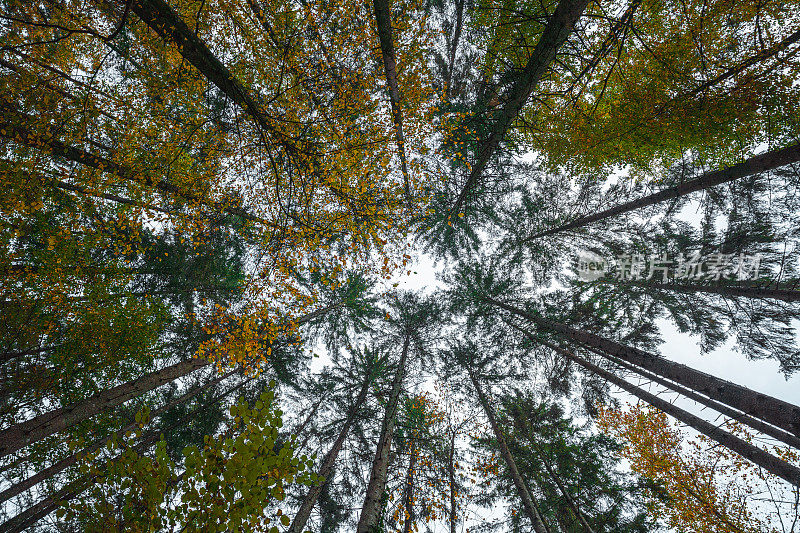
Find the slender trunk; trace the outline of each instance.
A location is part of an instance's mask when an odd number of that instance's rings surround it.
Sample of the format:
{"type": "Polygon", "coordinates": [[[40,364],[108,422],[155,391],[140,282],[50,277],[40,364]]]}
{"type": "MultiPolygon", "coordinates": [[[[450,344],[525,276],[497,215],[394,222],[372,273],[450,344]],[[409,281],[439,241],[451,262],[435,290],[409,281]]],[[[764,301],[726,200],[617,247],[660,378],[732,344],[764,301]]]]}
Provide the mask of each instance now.
{"type": "Polygon", "coordinates": [[[734,451],[755,464],[776,475],[796,486],[800,486],[800,469],[788,463],[712,424],[628,382],[614,374],[593,364],[569,351],[545,341],[539,342],[633,395],[680,421],[686,424],[722,445],[734,451]]]}
{"type": "MultiPolygon", "coordinates": [[[[300,167],[305,166],[301,157],[301,152],[291,139],[277,127],[273,118],[268,116],[258,101],[260,96],[249,91],[211,51],[208,47],[186,24],[174,10],[163,0],[130,0],[130,9],[145,23],[162,38],[177,45],[180,54],[223,93],[230,98],[255,120],[263,134],[271,134],[273,138],[300,167]]],[[[117,0],[125,6],[128,0],[117,0]]]]}
{"type": "Polygon", "coordinates": [[[570,222],[551,229],[539,232],[523,240],[522,243],[543,237],[582,227],[592,223],[671,199],[683,196],[747,176],[767,171],[800,161],[800,144],[795,144],[785,148],[771,151],[751,157],[745,161],[721,170],[706,173],[696,178],[683,183],[623,204],[589,215],[578,218],[570,222]]]}
{"type": "Polygon", "coordinates": [[[409,176],[406,158],[399,87],[397,79],[397,63],[393,43],[391,21],[391,7],[388,0],[373,0],[373,5],[378,35],[380,43],[385,74],[387,82],[395,133],[404,181],[404,192],[410,209],[411,206],[411,196],[409,176]]]}
{"type": "Polygon", "coordinates": [[[636,373],[654,382],[671,389],[697,402],[707,406],[730,418],[759,431],[795,448],[800,449],[800,438],[734,409],[699,394],[691,390],[664,379],[656,375],[591,347],[587,348],[620,366],[636,373]]]}
{"type": "MultiPolygon", "coordinates": [[[[48,496],[0,525],[0,533],[19,533],[29,528],[64,504],[82,493],[94,483],[96,476],[86,478],[79,478],[53,494],[48,496]]],[[[256,377],[250,377],[221,394],[202,406],[197,407],[185,417],[165,429],[169,431],[184,423],[200,410],[214,404],[236,391],[256,377]]],[[[146,436],[133,448],[137,453],[141,453],[160,438],[162,432],[152,432],[146,436]]]]}
{"type": "Polygon", "coordinates": [[[394,430],[396,413],[405,372],[405,367],[410,339],[408,333],[405,337],[403,347],[382,423],[381,432],[377,447],[365,498],[357,528],[357,533],[376,533],[380,521],[382,508],[381,503],[387,480],[389,457],[394,430]]]}
{"type": "Polygon", "coordinates": [[[146,174],[134,170],[102,156],[66,144],[58,139],[55,130],[51,127],[47,127],[44,133],[37,133],[25,125],[36,123],[34,118],[16,110],[7,103],[0,101],[0,108],[3,112],[3,116],[0,120],[0,135],[17,143],[39,149],[46,149],[55,157],[78,163],[94,169],[112,173],[125,180],[154,188],[164,193],[182,198],[191,202],[197,202],[223,212],[271,227],[275,227],[273,223],[253,215],[243,209],[200,197],[190,191],[184,190],[166,181],[156,179],[146,174]]]}
{"type": "MultiPolygon", "coordinates": [[[[205,360],[189,359],[131,381],[106,390],[75,404],[48,412],[16,425],[0,432],[0,458],[41,439],[67,429],[104,411],[114,407],[212,363],[205,360]]],[[[318,310],[298,318],[294,323],[302,325],[318,315],[318,310]]]]}
{"type": "MultiPolygon", "coordinates": [[[[300,424],[297,428],[292,431],[293,435],[297,436],[303,433],[308,425],[311,421],[316,415],[321,405],[327,396],[327,391],[325,394],[321,394],[317,401],[309,411],[307,416],[300,424]]],[[[297,448],[301,448],[304,446],[300,446],[297,448]]]]}
{"type": "Polygon", "coordinates": [[[588,4],[588,0],[561,0],[552,16],[548,20],[543,32],[522,73],[503,99],[505,103],[496,120],[488,137],[477,148],[477,160],[451,210],[451,214],[458,214],[464,202],[477,183],[507,131],[554,60],[558,49],[564,44],[588,4]]]}
{"type": "MultiPolygon", "coordinates": [[[[0,493],[0,504],[43,481],[61,472],[67,468],[76,464],[80,458],[100,449],[115,436],[119,437],[129,431],[133,430],[138,426],[138,422],[132,422],[113,434],[101,439],[94,444],[74,454],[59,461],[24,480],[13,485],[0,493]]],[[[235,370],[219,376],[205,384],[192,390],[160,407],[151,413],[151,417],[157,417],[174,407],[188,401],[201,392],[217,384],[234,374],[235,370]]]]}
{"type": "Polygon", "coordinates": [[[53,345],[34,349],[30,349],[19,351],[7,351],[0,353],[0,363],[4,363],[13,359],[26,355],[34,355],[46,352],[62,346],[65,343],[61,343],[53,345]]]}
{"type": "Polygon", "coordinates": [[[548,530],[533,501],[533,499],[524,480],[520,474],[496,419],[494,412],[471,367],[467,367],[467,371],[475,389],[482,407],[489,421],[504,460],[508,469],[525,511],[533,526],[536,533],[547,533],[548,530]]]}
{"type": "Polygon", "coordinates": [[[324,483],[328,482],[328,477],[335,466],[338,455],[342,448],[346,438],[357,415],[367,396],[372,379],[372,369],[365,377],[357,396],[339,433],[332,446],[323,459],[318,474],[323,479],[320,484],[311,488],[304,499],[289,528],[288,533],[302,533],[319,496],[322,492],[324,483]]]}
{"type": "Polygon", "coordinates": [[[680,99],[683,100],[693,97],[709,89],[723,81],[732,77],[742,72],[749,67],[774,56],[800,40],[800,31],[797,31],[773,46],[762,51],[745,61],[697,87],[687,94],[681,95],[680,99]]]}
{"type": "Polygon", "coordinates": [[[527,312],[489,297],[481,297],[484,301],[529,320],[538,327],[561,334],[565,337],[580,344],[592,347],[675,382],[768,423],[783,429],[800,437],[800,407],[770,396],[657,356],[636,348],[624,345],[592,333],[580,330],[527,312]]]}
{"type": "Polygon", "coordinates": [[[450,533],[456,533],[456,498],[455,475],[454,463],[455,439],[455,430],[451,434],[448,462],[449,490],[450,507],[449,510],[449,519],[450,533]]]}
{"type": "Polygon", "coordinates": [[[594,533],[593,529],[588,523],[583,513],[569,493],[568,489],[564,486],[559,477],[550,464],[538,445],[533,444],[535,454],[538,456],[549,476],[557,486],[565,501],[584,529],[585,532],[594,533]]]}
{"type": "Polygon", "coordinates": [[[456,54],[463,26],[463,13],[465,0],[456,0],[456,19],[453,38],[451,43],[445,82],[445,98],[448,102],[452,95],[452,80],[456,54]]]}
{"type": "Polygon", "coordinates": [[[412,449],[410,455],[409,464],[407,472],[404,496],[404,512],[405,510],[403,533],[411,533],[413,524],[415,520],[414,511],[414,501],[413,497],[414,487],[414,469],[416,465],[417,453],[414,442],[412,444],[412,449]]]}
{"type": "Polygon", "coordinates": [[[101,392],[91,397],[67,407],[63,407],[35,417],[32,419],[18,424],[0,432],[0,457],[10,454],[34,442],[69,428],[98,414],[206,366],[210,364],[207,360],[189,359],[123,384],[101,392]]]}
{"type": "Polygon", "coordinates": [[[122,204],[163,213],[174,216],[180,214],[173,211],[150,204],[133,200],[114,194],[98,192],[90,192],[85,188],[77,185],[71,184],[58,180],[50,180],[46,183],[53,187],[64,190],[77,193],[94,198],[101,198],[122,204]]]}
{"type": "Polygon", "coordinates": [[[628,285],[645,288],[649,288],[666,291],[672,291],[691,294],[700,292],[714,294],[729,297],[742,297],[758,299],[775,299],[790,302],[800,302],[800,290],[784,288],[769,288],[769,286],[725,285],[706,285],[679,283],[671,282],[667,283],[648,281],[622,281],[601,278],[599,282],[618,285],[628,285]]]}

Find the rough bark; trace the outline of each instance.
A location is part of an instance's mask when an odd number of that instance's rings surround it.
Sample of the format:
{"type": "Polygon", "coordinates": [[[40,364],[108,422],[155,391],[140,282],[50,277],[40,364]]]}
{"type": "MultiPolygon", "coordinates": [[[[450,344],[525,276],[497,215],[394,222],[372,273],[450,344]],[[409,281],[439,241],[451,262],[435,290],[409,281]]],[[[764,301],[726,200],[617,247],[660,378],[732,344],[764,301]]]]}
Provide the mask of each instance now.
{"type": "Polygon", "coordinates": [[[800,144],[795,144],[784,148],[771,151],[755,156],[735,165],[716,171],[706,173],[696,178],[683,183],[623,204],[589,215],[577,218],[573,221],[545,231],[539,232],[523,240],[523,243],[543,237],[579,228],[592,223],[655,204],[667,200],[683,196],[735,180],[739,178],[767,171],[800,161],[800,144]]]}
{"type": "Polygon", "coordinates": [[[501,455],[508,469],[525,511],[533,526],[536,533],[547,533],[548,529],[544,523],[534,503],[527,486],[524,480],[520,474],[496,419],[493,409],[489,403],[488,399],[478,381],[472,368],[468,367],[467,371],[475,389],[482,407],[489,421],[501,452],[501,455]]]}
{"type": "Polygon", "coordinates": [[[592,351],[610,360],[620,366],[636,373],[652,381],[677,392],[684,396],[709,407],[730,418],[759,431],[795,448],[800,449],[800,438],[761,421],[739,411],[735,410],[724,404],[715,401],[652,373],[595,349],[586,347],[592,351]]]}
{"type": "Polygon", "coordinates": [[[0,432],[0,457],[14,452],[34,442],[69,428],[98,414],[210,364],[206,360],[191,359],[183,361],[129,382],[110,388],[80,402],[48,412],[16,425],[0,432]]]}
{"type": "Polygon", "coordinates": [[[480,144],[477,151],[477,159],[464,185],[451,210],[451,214],[458,214],[464,202],[477,183],[507,131],[542,78],[556,57],[556,52],[566,41],[589,2],[588,0],[561,0],[552,16],[548,20],[543,32],[524,69],[505,96],[505,103],[494,122],[491,133],[480,144]]]}
{"type": "Polygon", "coordinates": [[[405,372],[405,367],[410,338],[406,335],[397,369],[382,423],[381,431],[372,467],[364,504],[362,508],[357,528],[357,533],[376,533],[380,522],[382,497],[386,486],[389,457],[395,424],[395,417],[405,372]]]}
{"type": "Polygon", "coordinates": [[[365,378],[345,421],[342,426],[336,439],[322,461],[318,474],[324,481],[318,485],[311,488],[304,499],[289,528],[288,533],[301,533],[304,529],[317,500],[322,492],[323,486],[334,467],[338,456],[360,408],[365,401],[372,381],[371,371],[365,378]]]}
{"type": "Polygon", "coordinates": [[[770,424],[783,429],[800,437],[800,407],[765,394],[754,391],[748,388],[699,371],[685,365],[673,362],[636,348],[624,345],[598,335],[571,327],[527,312],[489,297],[483,297],[483,300],[500,308],[527,319],[540,328],[558,333],[575,342],[594,348],[677,383],[770,424]]]}
{"type": "Polygon", "coordinates": [[[796,486],[800,486],[800,469],[788,463],[712,424],[630,383],[610,372],[597,366],[567,350],[547,342],[539,341],[562,355],[642,400],[691,427],[722,445],[734,451],[755,464],[776,475],[796,486]]]}
{"type": "MultiPolygon", "coordinates": [[[[115,433],[97,441],[96,443],[57,462],[35,474],[13,485],[0,493],[0,504],[47,479],[78,463],[79,459],[100,449],[115,436],[119,437],[127,432],[135,429],[139,423],[132,422],[115,433]]],[[[167,403],[151,413],[151,417],[158,417],[169,409],[186,402],[201,392],[217,384],[234,374],[237,371],[230,371],[211,380],[207,383],[191,390],[179,397],[167,403]]]]}

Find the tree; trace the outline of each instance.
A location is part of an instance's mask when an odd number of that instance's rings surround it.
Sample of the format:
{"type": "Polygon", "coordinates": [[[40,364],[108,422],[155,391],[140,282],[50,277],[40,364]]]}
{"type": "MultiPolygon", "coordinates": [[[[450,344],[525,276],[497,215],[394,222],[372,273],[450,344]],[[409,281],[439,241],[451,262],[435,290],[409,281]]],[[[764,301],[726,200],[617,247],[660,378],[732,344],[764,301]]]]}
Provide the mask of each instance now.
{"type": "Polygon", "coordinates": [[[104,531],[121,529],[143,531],[182,524],[192,530],[238,528],[244,531],[255,531],[274,521],[289,525],[288,517],[279,509],[272,512],[273,518],[265,516],[265,509],[284,499],[285,485],[293,483],[311,485],[316,483],[316,476],[306,471],[313,462],[304,455],[297,456],[293,441],[277,444],[278,430],[282,425],[281,412],[273,406],[274,394],[266,390],[253,408],[244,403],[235,404],[230,410],[235,426],[229,428],[237,434],[232,438],[227,433],[215,438],[206,437],[203,449],[191,445],[184,450],[183,471],[179,476],[176,471],[177,466],[168,458],[164,441],[158,444],[154,458],[143,457],[129,447],[100,470],[90,464],[85,469],[89,476],[103,475],[103,481],[93,486],[89,500],[84,498],[70,505],[66,517],[85,524],[92,531],[104,531]],[[180,494],[181,506],[170,507],[174,492],[180,494]],[[115,495],[124,495],[123,501],[117,503],[115,495]],[[121,488],[130,488],[124,493],[121,488]]]}
{"type": "MultiPolygon", "coordinates": [[[[540,403],[531,392],[516,391],[501,398],[502,409],[498,415],[506,427],[508,446],[513,452],[522,475],[531,487],[535,487],[540,498],[542,513],[552,522],[557,523],[562,531],[649,531],[656,525],[646,517],[644,502],[658,500],[659,492],[644,480],[637,480],[613,467],[620,462],[619,445],[602,434],[592,434],[589,428],[577,426],[557,405],[540,403]]],[[[494,439],[484,438],[478,442],[480,447],[496,454],[498,444],[494,439]]],[[[507,470],[501,468],[498,478],[487,477],[486,482],[497,485],[506,483],[507,470]]],[[[522,511],[515,505],[511,513],[522,511]]]]}
{"type": "MultiPolygon", "coordinates": [[[[623,456],[630,460],[633,470],[660,483],[666,491],[668,499],[650,499],[650,511],[665,516],[668,526],[688,531],[779,531],[780,513],[787,517],[797,514],[797,506],[790,505],[778,510],[778,515],[771,513],[765,516],[753,498],[755,483],[775,484],[776,480],[770,475],[741,460],[724,448],[709,446],[707,439],[687,438],[686,433],[669,420],[665,414],[651,408],[635,405],[625,409],[603,408],[598,422],[604,429],[624,440],[623,456]]],[[[743,436],[747,433],[733,424],[727,424],[728,428],[743,436]]],[[[790,461],[798,459],[792,451],[784,450],[784,457],[790,461]]],[[[779,488],[780,483],[768,490],[789,492],[798,489],[779,488]]]]}

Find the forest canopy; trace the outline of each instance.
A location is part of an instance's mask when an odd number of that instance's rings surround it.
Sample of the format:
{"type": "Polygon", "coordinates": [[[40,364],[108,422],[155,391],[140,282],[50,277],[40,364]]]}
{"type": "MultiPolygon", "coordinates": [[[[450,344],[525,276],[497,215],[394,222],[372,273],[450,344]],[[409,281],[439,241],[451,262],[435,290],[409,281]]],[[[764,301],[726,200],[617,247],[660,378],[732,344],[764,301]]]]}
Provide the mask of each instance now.
{"type": "Polygon", "coordinates": [[[800,397],[731,380],[730,368],[771,368],[770,383],[792,379],[800,368],[800,5],[796,0],[370,0],[0,0],[0,532],[437,532],[634,533],[799,532],[800,518],[800,397]],[[707,372],[686,362],[724,352],[727,367],[707,372]]]}

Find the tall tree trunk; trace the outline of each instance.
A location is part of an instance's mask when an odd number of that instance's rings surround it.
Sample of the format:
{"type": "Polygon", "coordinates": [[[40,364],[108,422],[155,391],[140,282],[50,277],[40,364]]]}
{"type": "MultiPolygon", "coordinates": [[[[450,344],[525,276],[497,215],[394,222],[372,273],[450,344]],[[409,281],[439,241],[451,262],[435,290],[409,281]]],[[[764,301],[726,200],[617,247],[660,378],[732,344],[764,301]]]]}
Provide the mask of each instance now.
{"type": "Polygon", "coordinates": [[[130,9],[144,22],[163,39],[176,45],[180,54],[223,93],[230,98],[254,119],[264,134],[271,134],[273,142],[280,144],[295,163],[299,163],[300,150],[275,124],[274,119],[268,115],[258,102],[259,96],[251,93],[211,51],[208,47],[186,24],[174,10],[163,0],[118,0],[123,6],[130,2],[130,9]]]}
{"type": "Polygon", "coordinates": [[[800,144],[795,144],[785,148],[770,151],[750,158],[742,162],[721,170],[706,173],[696,178],[683,183],[623,204],[589,215],[578,218],[570,222],[551,229],[539,232],[523,240],[523,243],[539,238],[582,227],[592,223],[671,199],[683,196],[747,176],[767,171],[800,161],[800,144]]]}
{"type": "Polygon", "coordinates": [[[76,193],[93,198],[100,198],[122,204],[140,208],[152,211],[159,212],[173,216],[180,216],[181,214],[175,211],[162,208],[151,204],[133,200],[114,194],[99,192],[91,192],[86,188],[76,185],[53,179],[46,182],[49,186],[63,190],[76,193]]]}
{"type": "MultiPolygon", "coordinates": [[[[17,424],[0,432],[0,458],[41,439],[69,428],[106,410],[114,407],[212,363],[205,360],[189,359],[131,381],[101,392],[91,397],[67,407],[63,407],[35,417],[30,420],[17,424]]],[[[301,326],[319,315],[319,310],[304,315],[294,322],[301,326]]],[[[333,306],[328,306],[322,309],[331,310],[333,306]]]]}
{"type": "MultiPolygon", "coordinates": [[[[80,458],[100,449],[115,436],[119,437],[136,428],[139,424],[134,421],[113,434],[99,440],[94,444],[59,461],[20,482],[13,485],[0,493],[0,504],[43,481],[61,472],[67,468],[76,464],[80,458]]],[[[151,417],[159,416],[168,410],[189,400],[201,392],[217,384],[234,374],[234,370],[213,379],[201,386],[193,389],[153,411],[151,417]]]]}
{"type": "Polygon", "coordinates": [[[206,360],[189,359],[131,381],[106,390],[75,404],[48,412],[16,425],[0,432],[0,457],[14,452],[34,442],[69,428],[100,413],[112,408],[181,377],[191,373],[210,364],[206,360]]]}
{"type": "Polygon", "coordinates": [[[465,0],[456,0],[455,8],[456,10],[456,20],[454,28],[454,32],[452,40],[450,44],[448,63],[445,82],[445,98],[448,102],[452,95],[452,85],[453,71],[455,63],[456,54],[463,26],[463,15],[465,0]]]}
{"type": "Polygon", "coordinates": [[[413,495],[414,489],[414,469],[416,465],[417,456],[417,452],[416,448],[413,448],[414,444],[412,443],[412,449],[410,455],[408,468],[406,478],[406,484],[404,494],[404,512],[405,510],[403,533],[411,533],[413,525],[415,521],[414,504],[414,499],[413,495]]]}
{"type": "MultiPolygon", "coordinates": [[[[311,420],[316,416],[321,405],[327,397],[330,391],[326,391],[325,393],[321,394],[319,398],[315,403],[308,413],[306,417],[291,433],[296,436],[298,436],[305,432],[306,427],[310,424],[311,420]]],[[[305,442],[296,448],[300,449],[304,448],[305,442]]]]}
{"type": "Polygon", "coordinates": [[[567,504],[583,528],[586,533],[594,533],[593,529],[588,523],[583,513],[562,482],[558,474],[552,467],[539,446],[533,443],[534,452],[542,463],[548,475],[555,483],[567,504]]]}
{"type": "Polygon", "coordinates": [[[410,335],[406,334],[400,358],[385,412],[367,489],[357,528],[357,533],[376,533],[380,521],[382,508],[382,497],[386,486],[389,457],[395,424],[395,420],[402,384],[405,374],[405,367],[410,339],[410,335]]]}
{"type": "Polygon", "coordinates": [[[503,457],[521,501],[526,514],[530,520],[536,533],[548,533],[548,529],[545,524],[533,501],[528,488],[524,480],[520,474],[496,419],[494,411],[479,383],[472,368],[468,366],[467,371],[475,389],[484,412],[489,420],[492,429],[503,457]]]}
{"type": "Polygon", "coordinates": [[[0,353],[0,363],[4,363],[21,356],[28,355],[34,355],[46,352],[57,348],[63,345],[65,343],[60,343],[53,345],[34,349],[30,349],[19,351],[7,351],[0,353]]]}
{"type": "Polygon", "coordinates": [[[391,21],[391,8],[389,0],[373,0],[373,5],[378,34],[391,105],[391,109],[404,183],[404,191],[409,208],[411,207],[411,196],[409,176],[406,157],[399,86],[397,79],[397,64],[393,43],[391,21]]]}
{"type": "MultiPolygon", "coordinates": [[[[713,409],[732,419],[745,424],[761,432],[800,450],[800,438],[732,408],[725,404],[715,401],[692,390],[665,379],[644,369],[626,362],[590,346],[584,347],[622,367],[638,374],[652,381],[681,394],[686,397],[713,409]]],[[[528,331],[508,321],[507,323],[524,334],[534,342],[542,343],[543,341],[537,339],[528,331]]]]}
{"type": "Polygon", "coordinates": [[[549,17],[542,34],[523,71],[503,98],[504,104],[491,128],[491,133],[477,147],[477,159],[468,177],[451,210],[451,215],[457,215],[468,195],[473,190],[507,131],[554,60],[558,49],[562,46],[572,32],[575,25],[588,4],[589,0],[561,0],[553,14],[549,17]]]}
{"type": "Polygon", "coordinates": [[[800,469],[788,463],[712,424],[628,382],[614,374],[597,366],[567,350],[540,339],[539,342],[633,395],[680,421],[686,424],[722,445],[734,451],[755,464],[776,475],[796,486],[800,486],[800,469]]]}
{"type": "Polygon", "coordinates": [[[590,350],[622,367],[634,372],[652,381],[677,392],[697,402],[707,406],[730,418],[748,426],[800,450],[800,438],[741,412],[733,409],[726,405],[715,401],[645,370],[602,352],[594,348],[586,347],[590,350]]]}
{"type": "MultiPolygon", "coordinates": [[[[765,286],[729,285],[707,285],[680,283],[671,282],[667,283],[660,282],[628,280],[623,283],[632,286],[665,291],[672,291],[691,294],[696,293],[704,293],[715,294],[728,297],[742,297],[758,299],[775,299],[790,302],[800,302],[800,290],[765,286]]],[[[622,281],[601,278],[598,282],[617,285],[623,285],[622,281]]]]}
{"type": "Polygon", "coordinates": [[[618,343],[612,340],[541,317],[489,297],[483,296],[483,300],[500,308],[527,319],[540,328],[558,333],[573,341],[599,350],[701,393],[711,398],[794,434],[800,437],[800,407],[770,396],[750,389],[638,349],[618,343]]]}
{"type": "Polygon", "coordinates": [[[289,528],[288,533],[302,533],[313,509],[323,489],[323,484],[329,482],[328,477],[333,470],[339,453],[342,448],[346,438],[359,411],[366,399],[373,376],[371,367],[362,383],[361,387],[336,439],[322,461],[318,475],[324,479],[320,484],[311,488],[304,499],[289,528]]]}
{"type": "Polygon", "coordinates": [[[0,100],[0,108],[3,112],[0,121],[0,135],[17,143],[39,149],[47,149],[54,157],[78,163],[97,170],[112,173],[122,179],[151,187],[161,192],[211,207],[221,213],[228,213],[278,230],[275,224],[267,220],[253,215],[241,208],[206,199],[166,181],[158,179],[118,163],[110,159],[67,144],[58,139],[56,129],[45,125],[45,131],[40,134],[27,126],[36,123],[35,118],[13,108],[9,103],[0,100]]]}
{"type": "Polygon", "coordinates": [[[712,79],[707,81],[688,93],[678,97],[683,100],[693,97],[713,87],[721,82],[734,76],[742,72],[749,67],[761,62],[772,57],[785,50],[790,46],[800,41],[800,30],[795,32],[771,47],[761,51],[750,58],[744,61],[735,67],[728,70],[712,79]]]}
{"type": "MultiPolygon", "coordinates": [[[[75,480],[56,492],[46,497],[32,506],[16,515],[0,525],[0,533],[19,533],[27,529],[54,511],[63,504],[71,500],[82,493],[94,483],[96,477],[92,476],[88,478],[84,477],[75,480]]],[[[190,419],[191,416],[202,409],[214,404],[244,386],[255,378],[254,376],[244,380],[227,391],[219,395],[202,406],[195,407],[191,413],[169,426],[166,430],[171,430],[190,419]]],[[[160,438],[162,432],[151,432],[132,448],[140,454],[147,449],[160,438]]]]}
{"type": "Polygon", "coordinates": [[[449,499],[450,503],[449,510],[449,523],[450,533],[456,533],[456,498],[455,475],[454,461],[455,443],[455,431],[453,428],[451,435],[448,459],[449,494],[449,499]]]}

